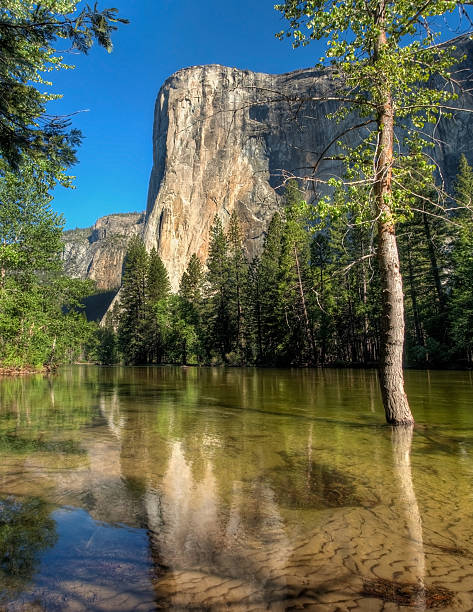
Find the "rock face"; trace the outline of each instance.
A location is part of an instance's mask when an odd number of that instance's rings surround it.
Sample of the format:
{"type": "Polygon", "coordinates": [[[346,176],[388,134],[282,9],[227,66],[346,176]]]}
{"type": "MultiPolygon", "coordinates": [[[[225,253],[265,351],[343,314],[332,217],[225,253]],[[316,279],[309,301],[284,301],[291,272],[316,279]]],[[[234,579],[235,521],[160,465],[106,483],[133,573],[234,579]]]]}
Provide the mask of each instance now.
{"type": "MultiPolygon", "coordinates": [[[[148,248],[156,246],[169,272],[172,284],[175,289],[190,257],[195,251],[204,262],[208,252],[208,233],[215,214],[219,215],[225,225],[234,209],[242,222],[249,257],[260,248],[268,222],[279,203],[285,178],[291,174],[304,179],[300,183],[310,201],[326,189],[324,185],[313,181],[313,168],[325,148],[350,124],[339,124],[325,116],[336,109],[336,101],[319,102],[334,93],[334,83],[331,70],[308,69],[280,75],[261,74],[214,65],[185,68],[177,72],[164,83],[158,95],[155,109],[153,146],[154,162],[150,180],[144,237],[148,248]]],[[[473,119],[471,112],[459,112],[436,126],[437,143],[434,154],[448,187],[456,173],[460,154],[464,153],[473,161],[472,139],[473,119]]],[[[473,44],[466,36],[455,41],[457,56],[467,55],[459,77],[467,80],[466,89],[472,87],[473,44]]],[[[317,178],[324,180],[343,171],[335,162],[325,161],[318,165],[317,178]]],[[[453,104],[460,108],[473,108],[473,98],[467,93],[453,104]]],[[[358,135],[351,131],[346,137],[353,144],[358,135]]],[[[332,147],[329,154],[336,155],[337,149],[332,147]]]]}
{"type": "Polygon", "coordinates": [[[66,272],[70,277],[95,279],[98,290],[108,290],[117,289],[121,283],[123,263],[128,243],[132,236],[143,233],[145,215],[141,213],[127,213],[110,215],[98,219],[94,226],[90,228],[66,231],[63,237],[65,244],[63,257],[66,272]]]}
{"type": "MultiPolygon", "coordinates": [[[[270,218],[278,206],[283,183],[282,169],[303,176],[315,161],[314,147],[322,146],[338,127],[332,126],[324,116],[332,106],[310,104],[309,112],[300,113],[300,104],[294,97],[324,95],[330,91],[331,80],[329,71],[306,70],[280,75],[261,74],[215,65],[184,68],[168,79],[159,92],[155,109],[154,132],[154,165],[151,173],[144,238],[148,249],[156,246],[170,274],[171,284],[175,289],[191,255],[196,252],[204,261],[208,252],[208,234],[215,215],[219,215],[225,226],[233,210],[237,211],[242,224],[249,256],[255,255],[260,247],[270,218]]],[[[326,165],[321,174],[327,176],[332,167],[326,165]]],[[[306,181],[306,187],[310,192],[311,183],[306,181]]]]}
{"type": "MultiPolygon", "coordinates": [[[[301,185],[309,202],[325,190],[324,186],[313,181],[313,168],[328,143],[335,141],[346,126],[327,118],[327,114],[336,110],[336,101],[319,101],[333,96],[334,84],[331,70],[308,69],[280,75],[263,74],[215,65],[185,68],[167,79],[158,94],[154,115],[153,161],[143,235],[148,249],[156,247],[168,270],[173,290],[177,289],[180,278],[192,254],[197,253],[203,262],[208,254],[209,229],[216,214],[227,224],[232,211],[236,210],[242,223],[248,253],[251,258],[260,248],[270,218],[280,204],[285,178],[292,174],[301,178],[301,185]]],[[[119,283],[124,252],[123,245],[107,254],[109,237],[93,242],[105,219],[123,219],[112,215],[100,221],[77,249],[71,244],[65,252],[69,269],[82,276],[85,270],[105,288],[119,283]]],[[[473,114],[466,112],[455,112],[453,117],[436,125],[437,144],[434,153],[447,183],[451,183],[457,169],[459,155],[464,152],[472,162],[473,114]]],[[[473,43],[465,37],[455,41],[458,55],[467,55],[462,67],[470,70],[473,65],[473,43]]],[[[325,179],[343,172],[335,161],[320,162],[317,171],[317,179],[325,179]]],[[[140,231],[140,219],[136,218],[123,230],[116,230],[117,235],[140,231]]],[[[454,106],[473,109],[473,98],[465,93],[454,106]]],[[[473,86],[468,72],[462,71],[461,78],[467,77],[466,89],[473,86]]],[[[347,136],[353,144],[357,134],[353,131],[347,136]]],[[[330,155],[336,154],[336,148],[331,147],[330,155]]]]}

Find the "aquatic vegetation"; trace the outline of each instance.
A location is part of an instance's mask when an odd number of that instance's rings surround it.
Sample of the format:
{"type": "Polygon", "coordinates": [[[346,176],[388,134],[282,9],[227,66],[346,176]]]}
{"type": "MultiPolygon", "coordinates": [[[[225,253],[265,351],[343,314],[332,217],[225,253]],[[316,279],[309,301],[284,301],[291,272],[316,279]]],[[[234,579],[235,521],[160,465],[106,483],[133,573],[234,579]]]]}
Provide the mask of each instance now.
{"type": "Polygon", "coordinates": [[[423,609],[444,608],[451,606],[454,600],[454,593],[447,588],[436,586],[427,586],[416,583],[404,583],[387,580],[379,578],[375,580],[364,580],[362,594],[369,597],[373,597],[381,599],[386,602],[392,602],[402,606],[417,607],[421,605],[423,609]]]}

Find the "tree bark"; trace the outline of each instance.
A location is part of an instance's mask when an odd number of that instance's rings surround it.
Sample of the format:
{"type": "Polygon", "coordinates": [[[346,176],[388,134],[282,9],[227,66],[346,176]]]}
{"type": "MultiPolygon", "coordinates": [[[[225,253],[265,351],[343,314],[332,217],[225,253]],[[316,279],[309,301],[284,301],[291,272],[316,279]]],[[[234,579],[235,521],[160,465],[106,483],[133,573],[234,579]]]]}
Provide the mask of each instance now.
{"type": "MultiPolygon", "coordinates": [[[[388,87],[380,86],[380,103],[378,109],[377,123],[379,139],[375,162],[375,179],[374,186],[376,215],[378,228],[378,261],[380,272],[382,313],[381,326],[380,381],[386,419],[389,424],[396,425],[408,424],[414,422],[404,389],[403,362],[404,330],[404,312],[402,279],[395,230],[395,223],[390,204],[392,192],[392,173],[394,130],[394,113],[391,92],[388,87]]],[[[383,29],[384,17],[384,1],[380,5],[379,21],[380,31],[375,50],[375,60],[381,53],[383,47],[387,44],[386,35],[383,29]]]]}
{"type": "Polygon", "coordinates": [[[446,306],[445,295],[442,288],[439,269],[433,241],[427,216],[425,212],[423,214],[423,221],[428,248],[432,274],[434,281],[438,299],[440,311],[443,312],[446,306]]]}
{"type": "Polygon", "coordinates": [[[298,283],[299,291],[301,299],[301,303],[303,310],[304,320],[306,331],[309,341],[311,349],[313,365],[317,364],[316,363],[316,352],[315,341],[309,318],[307,309],[306,304],[305,296],[299,262],[298,254],[296,245],[294,248],[294,253],[295,257],[296,267],[298,278],[298,283]]]}

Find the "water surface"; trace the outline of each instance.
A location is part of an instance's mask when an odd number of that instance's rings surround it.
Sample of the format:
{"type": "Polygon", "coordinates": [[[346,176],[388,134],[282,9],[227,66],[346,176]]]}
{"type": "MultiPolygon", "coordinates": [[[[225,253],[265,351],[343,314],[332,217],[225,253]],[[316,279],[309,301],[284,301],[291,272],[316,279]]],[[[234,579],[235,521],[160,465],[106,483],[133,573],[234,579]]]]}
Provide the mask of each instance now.
{"type": "Polygon", "coordinates": [[[415,432],[385,427],[375,371],[295,370],[76,367],[62,370],[55,376],[0,380],[0,609],[13,610],[287,610],[291,609],[332,610],[473,609],[473,380],[469,372],[407,372],[407,388],[417,425],[415,432]]]}

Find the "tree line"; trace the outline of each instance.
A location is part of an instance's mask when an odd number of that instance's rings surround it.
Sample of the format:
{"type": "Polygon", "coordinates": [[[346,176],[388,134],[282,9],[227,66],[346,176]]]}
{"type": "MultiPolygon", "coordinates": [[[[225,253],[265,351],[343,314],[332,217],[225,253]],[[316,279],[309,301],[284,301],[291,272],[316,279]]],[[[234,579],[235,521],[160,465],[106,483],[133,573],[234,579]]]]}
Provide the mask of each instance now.
{"type": "Polygon", "coordinates": [[[51,84],[47,78],[53,70],[71,68],[54,46],[59,41],[62,48],[69,41],[71,51],[86,53],[95,41],[110,52],[112,48],[111,36],[119,23],[127,23],[114,8],[99,10],[98,5],[81,7],[78,1],[51,0],[43,3],[10,0],[0,5],[0,332],[0,370],[53,369],[59,364],[76,360],[93,333],[81,311],[83,298],[92,292],[91,283],[67,278],[62,269],[62,233],[65,220],[51,208],[52,194],[56,186],[72,187],[73,177],[66,173],[76,161],[76,152],[82,136],[79,130],[71,128],[69,117],[51,115],[47,110],[47,102],[61,98],[58,94],[46,93],[51,84]]]}
{"type": "MultiPolygon", "coordinates": [[[[205,266],[194,253],[181,279],[179,291],[173,295],[165,266],[154,248],[149,254],[141,238],[133,238],[127,255],[120,302],[108,316],[106,326],[100,330],[99,358],[102,363],[116,362],[121,358],[128,364],[176,363],[279,366],[376,365],[380,356],[380,323],[381,311],[379,271],[373,260],[377,244],[372,225],[350,211],[324,218],[324,208],[305,204],[296,181],[289,181],[283,205],[270,222],[260,255],[249,261],[245,253],[243,235],[237,215],[233,212],[225,232],[221,219],[216,215],[209,237],[209,253],[205,266]]],[[[469,209],[473,192],[473,171],[462,155],[455,187],[457,203],[466,205],[455,207],[447,219],[438,217],[433,206],[424,201],[399,224],[397,235],[404,283],[406,318],[405,364],[424,367],[472,366],[473,359],[473,218],[469,209]]]]}

